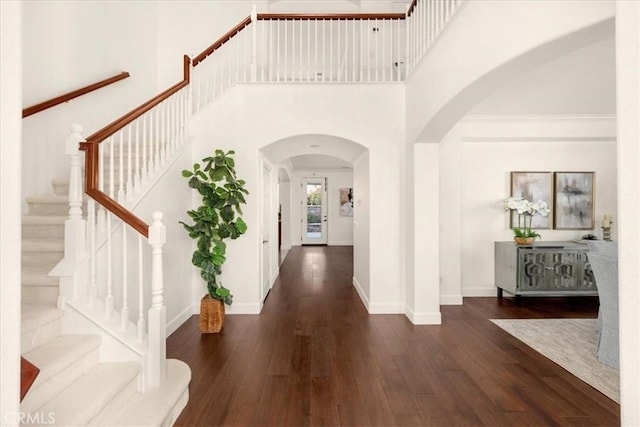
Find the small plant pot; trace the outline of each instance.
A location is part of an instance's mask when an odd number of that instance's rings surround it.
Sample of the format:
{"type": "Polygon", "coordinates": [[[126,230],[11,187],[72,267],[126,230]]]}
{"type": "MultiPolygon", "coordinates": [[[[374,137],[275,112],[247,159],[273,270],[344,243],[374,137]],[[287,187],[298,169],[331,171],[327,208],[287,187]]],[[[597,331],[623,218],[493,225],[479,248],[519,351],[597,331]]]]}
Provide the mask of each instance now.
{"type": "Polygon", "coordinates": [[[213,298],[208,294],[201,299],[201,305],[199,321],[200,329],[201,333],[219,333],[221,330],[224,322],[225,314],[225,309],[224,302],[213,298]]]}
{"type": "Polygon", "coordinates": [[[515,242],[520,245],[529,245],[533,243],[535,241],[535,237],[514,237],[515,242]]]}

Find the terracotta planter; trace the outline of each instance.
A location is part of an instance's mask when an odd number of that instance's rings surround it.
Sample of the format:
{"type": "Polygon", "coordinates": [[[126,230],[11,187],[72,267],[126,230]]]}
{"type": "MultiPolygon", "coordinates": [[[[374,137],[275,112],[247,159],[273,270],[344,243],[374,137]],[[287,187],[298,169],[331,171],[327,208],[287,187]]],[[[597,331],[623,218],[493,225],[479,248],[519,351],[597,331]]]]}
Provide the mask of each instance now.
{"type": "Polygon", "coordinates": [[[211,296],[207,294],[201,300],[201,305],[199,321],[200,329],[201,333],[219,333],[221,330],[224,322],[225,310],[224,302],[220,300],[212,298],[211,296]]]}
{"type": "Polygon", "coordinates": [[[529,245],[533,243],[535,241],[535,237],[514,237],[515,242],[520,245],[529,245]]]}

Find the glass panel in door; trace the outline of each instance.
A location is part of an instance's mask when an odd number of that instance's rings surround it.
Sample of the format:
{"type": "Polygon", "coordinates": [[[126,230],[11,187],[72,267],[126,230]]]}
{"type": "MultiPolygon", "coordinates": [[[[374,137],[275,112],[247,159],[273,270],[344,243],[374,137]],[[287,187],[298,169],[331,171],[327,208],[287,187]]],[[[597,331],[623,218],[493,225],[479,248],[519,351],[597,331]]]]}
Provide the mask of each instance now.
{"type": "Polygon", "coordinates": [[[325,203],[326,197],[325,178],[305,178],[302,183],[303,195],[303,204],[302,221],[303,226],[302,235],[302,244],[327,244],[326,226],[327,222],[325,203]]]}

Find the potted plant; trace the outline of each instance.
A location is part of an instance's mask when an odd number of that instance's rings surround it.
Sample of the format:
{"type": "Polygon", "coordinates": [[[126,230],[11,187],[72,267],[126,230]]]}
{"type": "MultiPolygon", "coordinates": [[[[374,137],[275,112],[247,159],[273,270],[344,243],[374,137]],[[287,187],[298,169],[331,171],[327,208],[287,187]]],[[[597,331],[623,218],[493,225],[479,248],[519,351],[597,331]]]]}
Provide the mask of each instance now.
{"type": "Polygon", "coordinates": [[[215,150],[214,156],[203,158],[201,164],[195,163],[192,170],[182,170],[182,176],[188,179],[188,186],[200,193],[202,202],[198,209],[186,211],[194,224],[181,223],[192,239],[196,240],[197,247],[192,256],[192,264],[200,269],[200,275],[207,285],[208,294],[201,300],[200,329],[204,333],[217,332],[221,330],[224,319],[224,304],[232,305],[232,295],[230,290],[223,286],[218,277],[222,272],[222,267],[226,260],[226,239],[236,239],[247,231],[247,226],[239,215],[243,214],[241,205],[246,204],[245,195],[250,194],[245,188],[246,181],[236,178],[235,163],[233,157],[234,151],[215,150]]]}
{"type": "Polygon", "coordinates": [[[533,216],[537,214],[545,217],[550,213],[546,202],[540,201],[534,203],[520,197],[511,197],[504,202],[504,209],[507,211],[516,211],[518,216],[518,226],[512,228],[514,235],[514,239],[517,244],[530,244],[534,242],[536,238],[541,238],[539,233],[532,229],[532,224],[533,216]]]}

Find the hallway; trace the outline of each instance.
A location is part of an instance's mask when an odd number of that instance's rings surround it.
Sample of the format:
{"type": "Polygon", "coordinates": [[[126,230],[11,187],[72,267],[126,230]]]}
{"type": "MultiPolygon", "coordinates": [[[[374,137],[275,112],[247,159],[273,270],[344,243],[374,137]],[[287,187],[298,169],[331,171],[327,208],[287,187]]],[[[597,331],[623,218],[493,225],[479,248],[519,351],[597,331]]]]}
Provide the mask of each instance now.
{"type": "Polygon", "coordinates": [[[532,425],[619,425],[620,406],[489,322],[491,318],[596,317],[597,298],[531,298],[518,307],[508,297],[500,302],[494,298],[465,298],[465,306],[442,306],[442,326],[413,326],[404,315],[368,315],[352,285],[353,251],[351,247],[324,247],[293,247],[281,266],[279,278],[268,297],[261,315],[227,315],[222,333],[202,336],[198,329],[198,316],[194,316],[168,338],[167,356],[185,361],[192,370],[189,403],[176,422],[176,426],[279,426],[328,425],[371,426],[532,425]]]}

